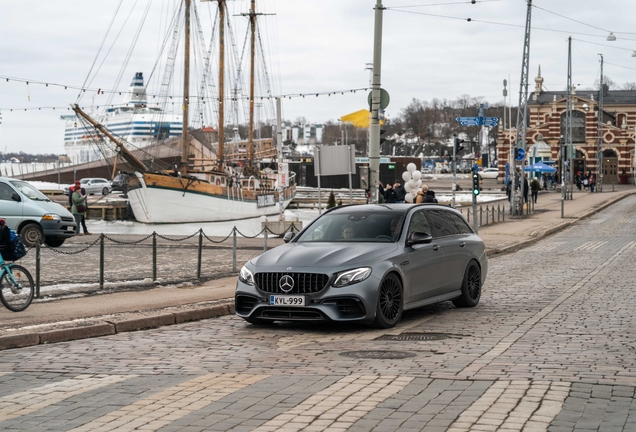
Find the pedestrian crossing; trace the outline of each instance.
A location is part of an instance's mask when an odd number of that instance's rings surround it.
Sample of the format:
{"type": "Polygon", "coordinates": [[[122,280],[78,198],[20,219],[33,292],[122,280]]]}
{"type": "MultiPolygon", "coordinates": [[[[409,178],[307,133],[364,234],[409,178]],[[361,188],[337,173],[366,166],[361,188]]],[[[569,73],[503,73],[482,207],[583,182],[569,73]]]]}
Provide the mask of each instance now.
{"type": "Polygon", "coordinates": [[[574,251],[594,251],[598,249],[607,243],[607,241],[588,241],[579,246],[575,248],[574,247],[574,251]]]}

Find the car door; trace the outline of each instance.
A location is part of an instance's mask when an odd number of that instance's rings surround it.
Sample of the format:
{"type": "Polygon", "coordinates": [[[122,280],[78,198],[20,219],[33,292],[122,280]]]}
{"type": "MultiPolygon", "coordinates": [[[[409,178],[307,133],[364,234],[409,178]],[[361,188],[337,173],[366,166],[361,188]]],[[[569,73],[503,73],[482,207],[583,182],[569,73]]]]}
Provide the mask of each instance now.
{"type": "MultiPolygon", "coordinates": [[[[416,302],[435,295],[440,289],[444,282],[443,280],[445,271],[440,270],[445,267],[444,253],[438,241],[435,237],[431,243],[414,244],[406,247],[409,259],[408,269],[410,292],[410,296],[407,295],[406,302],[416,302]]],[[[425,215],[425,210],[419,210],[414,213],[410,219],[406,238],[408,239],[412,232],[418,232],[432,234],[432,229],[428,220],[425,215]]]]}
{"type": "Polygon", "coordinates": [[[24,205],[20,197],[18,202],[12,198],[15,195],[19,196],[16,190],[9,185],[5,183],[0,182],[0,217],[5,219],[9,227],[15,230],[20,222],[22,221],[24,205]]]}
{"type": "Polygon", "coordinates": [[[433,231],[434,240],[443,252],[444,263],[438,269],[441,279],[439,287],[433,294],[440,295],[458,289],[457,282],[463,275],[463,268],[460,275],[457,274],[462,249],[460,245],[461,241],[456,237],[459,232],[452,222],[445,216],[446,210],[438,209],[429,209],[426,214],[433,231]]]}
{"type": "Polygon", "coordinates": [[[453,284],[459,289],[463,281],[464,273],[469,261],[478,254],[476,253],[480,246],[476,243],[479,241],[465,220],[458,214],[447,209],[444,213],[451,223],[457,229],[458,233],[451,237],[449,246],[453,254],[454,260],[452,264],[455,270],[455,276],[453,284]]]}

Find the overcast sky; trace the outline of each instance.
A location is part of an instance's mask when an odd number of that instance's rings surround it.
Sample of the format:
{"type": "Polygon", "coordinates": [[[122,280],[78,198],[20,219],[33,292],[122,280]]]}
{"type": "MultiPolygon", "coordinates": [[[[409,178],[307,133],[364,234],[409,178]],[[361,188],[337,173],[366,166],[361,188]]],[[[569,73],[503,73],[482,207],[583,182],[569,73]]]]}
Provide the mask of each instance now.
{"type": "MultiPolygon", "coordinates": [[[[160,30],[176,0],[152,0],[144,28],[149,34],[138,42],[125,69],[121,65],[148,0],[126,0],[122,5],[114,29],[122,27],[124,17],[131,11],[128,33],[122,32],[118,45],[107,40],[102,52],[112,50],[104,63],[91,68],[120,0],[65,0],[54,2],[15,1],[1,0],[0,5],[0,151],[24,151],[28,153],[64,153],[63,140],[64,122],[59,119],[61,109],[76,101],[79,91],[51,85],[47,87],[33,82],[46,82],[81,88],[90,76],[90,88],[112,89],[121,73],[118,90],[126,91],[136,71],[150,75],[158,50],[160,30]]],[[[382,87],[390,93],[391,101],[386,113],[389,118],[396,118],[411,100],[454,99],[461,95],[480,96],[492,103],[502,102],[503,79],[508,79],[513,105],[518,103],[527,4],[525,0],[477,0],[475,5],[469,1],[447,0],[383,0],[384,12],[382,55],[382,87]]],[[[369,87],[370,73],[364,67],[373,60],[374,0],[257,0],[257,11],[270,14],[259,18],[263,41],[269,57],[269,72],[274,94],[307,94],[283,100],[283,118],[291,120],[304,116],[310,122],[321,123],[367,107],[367,91],[352,93],[347,90],[369,87]],[[345,90],[345,95],[315,95],[345,90]]],[[[636,2],[620,0],[533,0],[529,92],[534,91],[534,79],[540,64],[546,90],[565,90],[567,79],[567,39],[571,34],[573,83],[581,88],[592,87],[600,75],[599,53],[604,54],[604,73],[619,85],[636,81],[636,57],[631,56],[636,44],[633,22],[636,12],[636,2]],[[616,42],[605,41],[609,31],[616,35],[616,42]]],[[[230,17],[236,21],[237,44],[240,51],[244,39],[243,18],[232,16],[249,10],[249,0],[230,1],[230,17]]],[[[93,94],[83,94],[81,104],[99,103],[107,97],[93,94]]],[[[202,4],[196,1],[204,24],[214,3],[202,4]]]]}

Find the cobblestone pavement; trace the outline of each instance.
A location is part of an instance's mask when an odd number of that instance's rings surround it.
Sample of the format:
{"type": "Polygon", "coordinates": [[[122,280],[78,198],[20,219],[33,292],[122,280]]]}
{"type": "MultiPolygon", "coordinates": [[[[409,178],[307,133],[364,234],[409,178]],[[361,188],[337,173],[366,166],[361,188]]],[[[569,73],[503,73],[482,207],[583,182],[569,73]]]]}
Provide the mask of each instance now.
{"type": "Polygon", "coordinates": [[[636,342],[635,319],[636,196],[631,196],[579,223],[524,250],[490,259],[489,277],[479,306],[473,309],[455,309],[450,302],[407,312],[399,326],[390,330],[376,330],[358,326],[285,324],[253,327],[234,316],[98,338],[0,351],[0,430],[47,430],[106,431],[111,430],[218,431],[447,431],[636,431],[636,342]]]}

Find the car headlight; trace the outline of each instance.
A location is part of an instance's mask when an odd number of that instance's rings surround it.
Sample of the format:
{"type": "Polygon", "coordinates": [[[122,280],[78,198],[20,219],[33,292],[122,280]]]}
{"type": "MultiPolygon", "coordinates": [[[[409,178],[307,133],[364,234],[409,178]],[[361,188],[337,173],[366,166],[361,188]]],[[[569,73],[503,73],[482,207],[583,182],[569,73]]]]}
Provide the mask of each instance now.
{"type": "Polygon", "coordinates": [[[46,220],[59,221],[61,220],[61,217],[59,215],[55,214],[45,214],[42,218],[42,220],[46,220]]]}
{"type": "Polygon", "coordinates": [[[342,272],[338,274],[333,285],[335,287],[342,287],[360,282],[366,279],[371,275],[372,270],[369,266],[355,269],[342,272]]]}
{"type": "Polygon", "coordinates": [[[243,266],[240,271],[239,276],[239,280],[244,283],[248,285],[255,285],[254,278],[253,274],[247,267],[243,266]]]}

